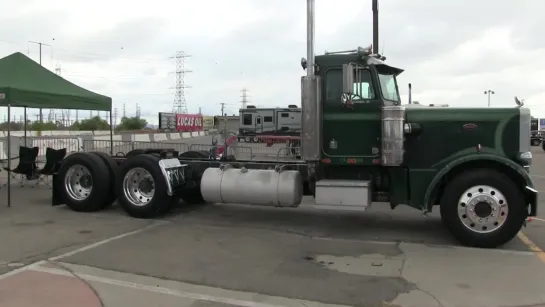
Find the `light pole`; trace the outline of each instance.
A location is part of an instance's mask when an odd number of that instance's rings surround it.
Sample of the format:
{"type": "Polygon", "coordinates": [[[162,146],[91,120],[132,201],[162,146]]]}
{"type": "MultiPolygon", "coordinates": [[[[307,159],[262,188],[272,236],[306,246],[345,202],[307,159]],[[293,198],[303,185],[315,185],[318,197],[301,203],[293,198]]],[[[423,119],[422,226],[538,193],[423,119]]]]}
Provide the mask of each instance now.
{"type": "Polygon", "coordinates": [[[488,107],[490,107],[491,103],[491,95],[495,94],[495,92],[491,90],[485,90],[484,93],[486,95],[488,95],[488,107]]]}

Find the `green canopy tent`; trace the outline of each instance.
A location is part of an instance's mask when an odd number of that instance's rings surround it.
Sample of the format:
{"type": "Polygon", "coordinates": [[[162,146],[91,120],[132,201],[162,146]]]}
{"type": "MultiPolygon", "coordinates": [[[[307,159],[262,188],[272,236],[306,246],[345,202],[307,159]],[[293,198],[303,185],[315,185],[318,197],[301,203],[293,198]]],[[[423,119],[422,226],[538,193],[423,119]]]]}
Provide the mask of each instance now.
{"type": "MultiPolygon", "coordinates": [[[[40,65],[28,57],[18,52],[0,59],[0,106],[8,106],[8,124],[11,118],[11,107],[23,107],[25,111],[25,139],[26,137],[26,108],[76,109],[87,110],[110,111],[110,138],[111,148],[113,149],[112,98],[89,91],[66,80],[40,65]]],[[[8,153],[12,152],[10,143],[11,129],[9,123],[8,125],[8,153]]],[[[8,206],[10,206],[11,199],[10,186],[10,175],[8,175],[8,206]]],[[[8,169],[11,169],[11,164],[8,156],[8,169]]]]}

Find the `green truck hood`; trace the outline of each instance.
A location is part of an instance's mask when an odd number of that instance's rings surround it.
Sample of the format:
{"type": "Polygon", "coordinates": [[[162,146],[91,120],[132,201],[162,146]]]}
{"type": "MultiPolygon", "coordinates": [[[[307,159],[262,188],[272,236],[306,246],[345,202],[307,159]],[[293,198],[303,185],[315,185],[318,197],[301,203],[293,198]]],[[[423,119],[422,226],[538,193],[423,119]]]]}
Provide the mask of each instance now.
{"type": "Polygon", "coordinates": [[[438,168],[454,158],[469,153],[476,153],[479,146],[481,152],[498,155],[515,161],[521,151],[530,151],[530,111],[526,108],[462,108],[440,107],[411,107],[406,107],[406,122],[421,125],[421,132],[406,136],[405,151],[405,164],[410,167],[421,168],[438,168]]]}

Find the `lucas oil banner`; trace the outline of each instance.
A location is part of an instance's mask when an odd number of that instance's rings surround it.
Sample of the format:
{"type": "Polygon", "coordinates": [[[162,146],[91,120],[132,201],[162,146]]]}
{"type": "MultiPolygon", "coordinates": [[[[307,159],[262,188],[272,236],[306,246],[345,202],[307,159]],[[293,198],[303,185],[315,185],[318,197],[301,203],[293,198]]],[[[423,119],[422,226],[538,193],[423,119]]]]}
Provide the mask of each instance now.
{"type": "Polygon", "coordinates": [[[176,114],[176,128],[178,132],[184,132],[199,131],[203,130],[203,119],[202,115],[198,114],[176,114]]]}

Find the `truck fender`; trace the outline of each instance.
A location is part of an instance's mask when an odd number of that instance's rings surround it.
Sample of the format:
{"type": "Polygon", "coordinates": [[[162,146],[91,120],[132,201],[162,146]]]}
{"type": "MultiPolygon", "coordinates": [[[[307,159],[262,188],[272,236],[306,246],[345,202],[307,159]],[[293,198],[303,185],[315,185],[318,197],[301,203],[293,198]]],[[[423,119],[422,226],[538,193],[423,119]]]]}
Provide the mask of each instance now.
{"type": "Polygon", "coordinates": [[[428,212],[430,211],[434,201],[438,196],[439,188],[443,180],[443,178],[456,169],[464,168],[464,164],[469,168],[474,168],[479,166],[472,166],[472,162],[483,161],[491,162],[503,168],[507,167],[514,176],[519,177],[514,180],[524,184],[524,192],[530,207],[529,216],[535,216],[537,209],[537,191],[535,190],[533,182],[529,175],[521,166],[506,158],[492,154],[474,153],[475,154],[468,155],[455,159],[444,166],[435,176],[432,180],[427,189],[424,198],[424,211],[428,212]]]}

